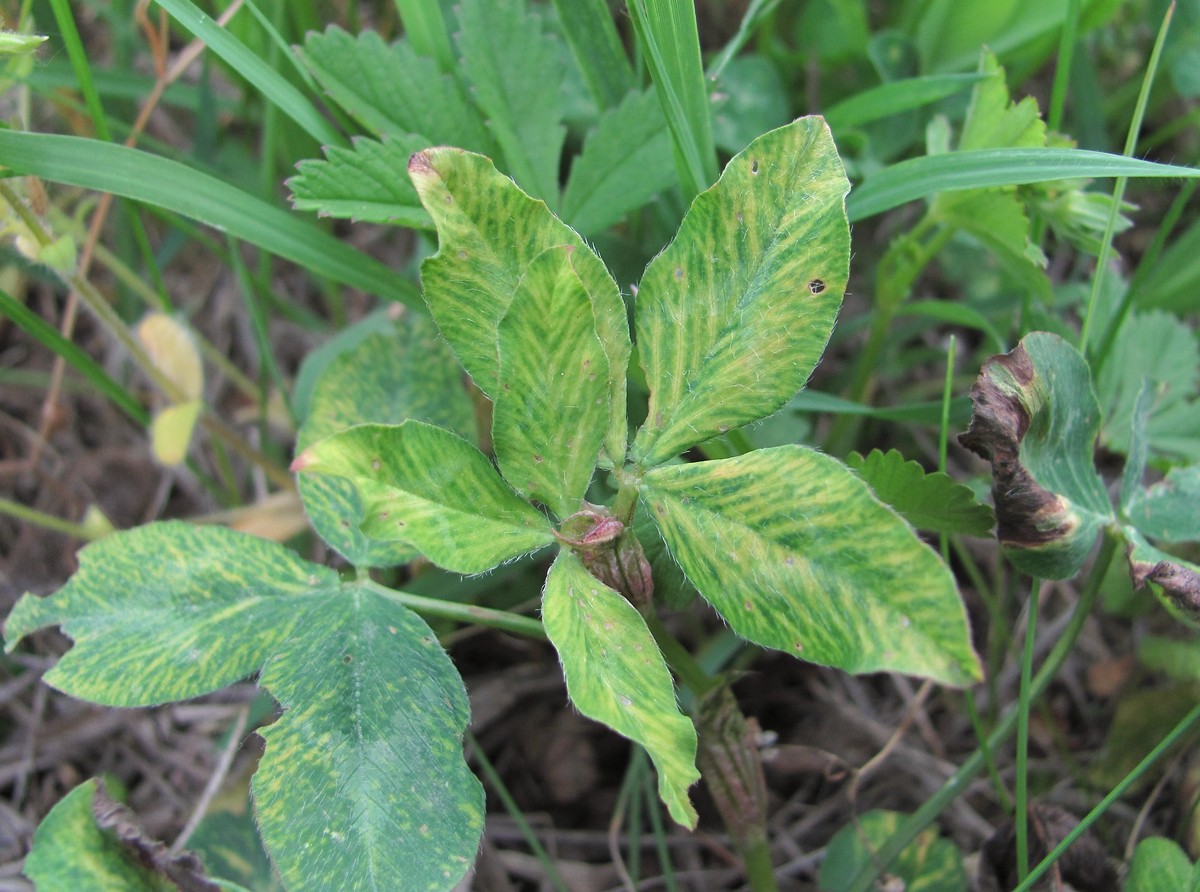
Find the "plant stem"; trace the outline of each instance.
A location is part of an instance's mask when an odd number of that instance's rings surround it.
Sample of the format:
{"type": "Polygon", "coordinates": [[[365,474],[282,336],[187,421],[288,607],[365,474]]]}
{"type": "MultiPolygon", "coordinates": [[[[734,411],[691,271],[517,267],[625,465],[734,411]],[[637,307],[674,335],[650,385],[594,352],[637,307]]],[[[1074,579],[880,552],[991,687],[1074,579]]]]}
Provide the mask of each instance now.
{"type": "Polygon", "coordinates": [[[389,588],[373,580],[365,579],[359,582],[364,587],[420,613],[471,624],[482,625],[545,640],[546,636],[543,626],[538,620],[504,611],[427,597],[400,590],[389,588]]]}
{"type": "Polygon", "coordinates": [[[774,867],[765,833],[745,842],[741,852],[749,885],[753,892],[775,892],[779,888],[776,880],[774,867]]]}
{"type": "Polygon", "coordinates": [[[13,501],[6,498],[0,497],[0,514],[7,515],[26,522],[32,523],[47,529],[86,541],[91,541],[99,537],[97,530],[91,529],[82,524],[72,522],[13,501]]]}
{"type": "Polygon", "coordinates": [[[1023,880],[1029,872],[1028,841],[1028,741],[1031,675],[1037,627],[1039,601],[1038,580],[1032,579],[1027,606],[1027,620],[1020,675],[1017,740],[1016,744],[1015,823],[1018,880],[1023,880]]]}
{"type": "MultiPolygon", "coordinates": [[[[976,750],[938,791],[904,821],[898,829],[855,874],[845,892],[872,892],[875,880],[926,827],[959,795],[964,792],[969,782],[985,767],[985,749],[976,750]]],[[[1116,533],[1107,530],[1101,548],[1069,623],[1030,685],[1030,698],[1035,700],[1050,683],[1071,651],[1095,600],[1107,570],[1116,552],[1119,539],[1116,533]]],[[[1013,709],[1000,718],[985,746],[994,751],[1003,744],[1016,727],[1018,710],[1013,709]]]]}

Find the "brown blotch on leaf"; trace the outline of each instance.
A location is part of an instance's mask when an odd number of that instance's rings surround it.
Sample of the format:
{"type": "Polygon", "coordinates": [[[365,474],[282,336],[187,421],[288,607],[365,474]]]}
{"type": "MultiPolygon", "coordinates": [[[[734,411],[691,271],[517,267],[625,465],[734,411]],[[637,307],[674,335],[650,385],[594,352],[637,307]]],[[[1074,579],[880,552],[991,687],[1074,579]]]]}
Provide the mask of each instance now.
{"type": "Polygon", "coordinates": [[[1154,564],[1147,562],[1134,560],[1131,556],[1129,560],[1131,577],[1135,587],[1139,588],[1148,583],[1160,586],[1164,594],[1174,606],[1193,620],[1200,621],[1200,574],[1190,568],[1171,561],[1160,561],[1154,564]]]}
{"type": "Polygon", "coordinates": [[[425,151],[419,151],[410,156],[408,163],[408,170],[410,173],[423,174],[429,174],[435,172],[427,154],[425,151]]]}
{"type": "Polygon", "coordinates": [[[147,870],[164,877],[182,892],[219,892],[219,887],[206,878],[203,864],[195,854],[187,851],[173,855],[164,843],[148,836],[131,810],[108,794],[104,784],[100,782],[92,798],[92,813],[99,828],[113,834],[127,854],[147,870]]]}
{"type": "Polygon", "coordinates": [[[993,478],[992,489],[997,519],[997,537],[1005,546],[1036,547],[1066,537],[1075,525],[1066,501],[1037,484],[1019,459],[1020,444],[1029,429],[1030,415],[1018,396],[1019,389],[1027,386],[1035,379],[1032,362],[1024,347],[1019,346],[1010,353],[987,360],[971,391],[973,414],[967,431],[958,437],[960,444],[991,463],[993,478]],[[996,364],[1006,371],[1016,386],[1012,392],[1002,389],[988,368],[996,364]]]}
{"type": "Polygon", "coordinates": [[[818,278],[810,281],[808,285],[810,292],[815,295],[822,293],[825,290],[826,286],[823,280],[818,278]]]}

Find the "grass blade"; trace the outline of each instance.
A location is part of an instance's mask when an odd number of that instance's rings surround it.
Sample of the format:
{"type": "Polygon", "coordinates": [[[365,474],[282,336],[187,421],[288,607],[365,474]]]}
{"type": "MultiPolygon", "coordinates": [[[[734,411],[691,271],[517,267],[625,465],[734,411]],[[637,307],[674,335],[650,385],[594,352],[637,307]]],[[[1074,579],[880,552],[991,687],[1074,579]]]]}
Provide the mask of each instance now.
{"type": "Polygon", "coordinates": [[[664,0],[652,3],[647,0],[628,0],[627,5],[637,38],[644,52],[670,127],[676,150],[676,160],[686,200],[690,199],[717,180],[716,150],[712,130],[706,82],[701,61],[700,49],[694,5],[688,0],[664,0]]]}
{"type": "Polygon", "coordinates": [[[1014,149],[1008,148],[962,151],[909,159],[883,169],[850,193],[847,203],[847,213],[852,222],[860,221],[910,201],[946,191],[1023,184],[1064,179],[1098,177],[1160,177],[1199,178],[1200,169],[1152,162],[1113,154],[1078,149],[1036,148],[1014,149]]]}
{"type": "Polygon", "coordinates": [[[424,307],[414,285],[382,264],[343,243],[299,217],[248,194],[220,180],[166,158],[104,142],[77,137],[0,131],[0,163],[15,173],[36,175],[44,179],[106,192],[171,210],[212,226],[335,281],[418,308],[424,307]]]}
{"type": "Polygon", "coordinates": [[[322,117],[312,102],[295,87],[230,33],[188,0],[158,0],[159,4],[181,25],[199,39],[243,77],[257,88],[262,94],[322,145],[346,145],[346,139],[322,117]]]}
{"type": "Polygon", "coordinates": [[[853,95],[829,108],[825,113],[826,120],[835,133],[848,128],[860,126],[941,100],[968,88],[982,78],[978,73],[914,77],[886,83],[853,95]]]}
{"type": "Polygon", "coordinates": [[[405,34],[410,44],[418,55],[432,58],[442,72],[451,72],[455,65],[455,59],[445,18],[439,0],[394,0],[403,25],[405,34]]]}

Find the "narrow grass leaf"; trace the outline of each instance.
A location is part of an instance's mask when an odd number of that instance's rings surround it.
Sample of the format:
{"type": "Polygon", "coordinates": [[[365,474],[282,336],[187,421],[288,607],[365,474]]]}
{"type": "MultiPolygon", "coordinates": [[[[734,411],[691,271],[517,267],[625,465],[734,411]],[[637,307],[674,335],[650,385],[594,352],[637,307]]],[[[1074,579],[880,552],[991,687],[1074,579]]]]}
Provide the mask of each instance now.
{"type": "Polygon", "coordinates": [[[132,707],[153,705],[207,694],[259,671],[268,656],[299,627],[314,603],[335,593],[339,582],[335,571],[304,562],[284,547],[219,527],[194,527],[178,521],[136,527],[91,543],[80,552],[80,568],[56,594],[44,598],[26,593],[14,608],[4,627],[6,646],[10,650],[22,636],[49,625],[58,625],[76,643],[46,676],[46,682],[76,697],[107,705],[132,707]]]}
{"type": "Polygon", "coordinates": [[[654,763],[658,774],[659,794],[675,821],[689,828],[696,826],[697,816],[686,791],[699,777],[695,764],[697,741],[694,725],[678,711],[672,677],[642,616],[625,598],[593,577],[574,554],[566,550],[560,552],[547,578],[542,609],[544,626],[561,659],[570,700],[583,714],[602,723],[644,747],[654,763]]]}
{"type": "MultiPolygon", "coordinates": [[[[498,384],[498,326],[531,262],[549,247],[572,246],[572,265],[592,301],[596,329],[614,376],[625,373],[632,352],[625,306],[615,283],[600,259],[577,233],[550,213],[544,203],[525,195],[509,178],[501,175],[487,158],[452,148],[433,148],[415,155],[408,169],[422,201],[438,229],[440,251],[421,265],[425,299],[441,331],[476,384],[494,399],[498,384]]],[[[627,429],[624,386],[612,391],[603,465],[610,466],[623,460],[627,429]]]]}
{"type": "Polygon", "coordinates": [[[450,71],[455,63],[448,27],[441,3],[428,0],[396,0],[396,8],[400,15],[406,37],[412,44],[418,54],[433,59],[442,71],[450,71]]]}
{"type": "Polygon", "coordinates": [[[968,431],[960,436],[960,443],[991,462],[998,537],[1010,559],[1021,570],[1045,578],[1068,578],[1075,575],[1092,549],[1100,529],[1115,517],[1105,487],[1094,465],[1093,450],[1100,425],[1100,414],[1086,361],[1058,335],[1036,332],[1026,336],[1013,352],[989,359],[970,392],[975,411],[968,431]]]}
{"type": "Polygon", "coordinates": [[[330,97],[373,135],[410,138],[417,133],[429,139],[424,145],[445,144],[487,153],[495,151],[494,142],[462,86],[433,59],[421,55],[404,39],[388,45],[376,31],[368,30],[354,36],[335,26],[307,35],[302,52],[303,61],[330,97]]]}
{"type": "Polygon", "coordinates": [[[646,0],[627,0],[626,4],[638,43],[644,55],[673,138],[680,180],[688,199],[706,189],[717,178],[716,151],[713,137],[707,85],[702,64],[695,9],[691,0],[663,0],[651,3],[646,0]]]}
{"type": "Polygon", "coordinates": [[[559,196],[559,167],[566,129],[562,122],[564,105],[562,87],[565,74],[559,45],[545,32],[540,18],[530,12],[524,0],[463,0],[457,11],[460,29],[458,37],[463,72],[473,86],[475,101],[487,117],[489,127],[500,146],[510,173],[526,191],[557,208],[559,196]]]}
{"type": "Polygon", "coordinates": [[[1134,304],[1141,308],[1158,308],[1182,315],[1196,312],[1200,307],[1200,220],[1196,220],[1177,236],[1143,277],[1139,275],[1138,286],[1134,295],[1134,304]]]}
{"type": "Polygon", "coordinates": [[[849,187],[828,129],[820,118],[805,118],[764,135],[731,160],[717,185],[697,198],[685,216],[675,241],[648,265],[634,304],[641,362],[650,391],[649,414],[634,443],[633,458],[646,465],[658,464],[701,441],[774,413],[805,385],[828,340],[848,277],[849,234],[843,200],[849,187]]]}
{"type": "Polygon", "coordinates": [[[872,175],[854,190],[847,202],[847,212],[851,222],[857,222],[914,200],[925,198],[940,192],[1078,178],[1109,177],[1200,178],[1200,169],[1162,164],[1095,151],[1048,147],[1044,148],[986,149],[950,152],[901,161],[872,175]]]}
{"type": "Polygon", "coordinates": [[[756,451],[733,459],[659,467],[645,474],[640,488],[670,552],[699,591],[743,638],[811,661],[855,672],[896,671],[929,677],[951,685],[967,685],[981,672],[971,647],[964,609],[949,569],[900,516],[877,500],[863,481],[838,461],[807,448],[787,446],[756,451]]]}
{"type": "Polygon", "coordinates": [[[624,374],[611,375],[607,359],[596,331],[591,300],[573,266],[574,247],[549,248],[530,263],[499,326],[499,384],[495,401],[492,432],[497,461],[504,476],[517,491],[548,506],[562,520],[577,511],[593,475],[608,426],[610,395],[615,387],[625,388],[624,374]]]}
{"type": "MultiPolygon", "coordinates": [[[[297,452],[348,427],[363,423],[398,424],[410,418],[442,426],[472,440],[476,435],[473,408],[463,383],[461,369],[439,336],[432,320],[424,314],[407,313],[401,318],[369,325],[373,332],[361,340],[344,342],[345,349],[325,365],[312,390],[311,407],[297,435],[297,452]]],[[[416,549],[402,542],[372,540],[360,530],[367,514],[354,483],[334,476],[301,474],[297,485],[309,520],[323,539],[356,566],[385,567],[405,563],[417,555],[416,549]]]]}
{"type": "Polygon", "coordinates": [[[383,223],[421,229],[432,229],[432,222],[407,177],[397,175],[397,171],[404,170],[412,154],[429,145],[429,140],[419,135],[391,136],[381,141],[356,138],[351,149],[326,147],[324,160],[305,160],[296,165],[299,173],[286,181],[292,192],[292,205],[299,210],[314,211],[321,215],[377,223],[383,223]]]}
{"type": "Polygon", "coordinates": [[[915,527],[924,531],[982,536],[989,533],[994,523],[994,516],[989,506],[979,503],[970,487],[954,482],[947,474],[940,472],[927,472],[915,461],[907,460],[894,448],[885,453],[875,448],[866,457],[852,452],[846,463],[867,482],[880,500],[889,505],[915,527]]]}
{"type": "Polygon", "coordinates": [[[584,143],[581,153],[573,162],[562,201],[562,217],[587,237],[597,235],[632,211],[643,206],[655,195],[675,185],[675,173],[671,158],[670,135],[657,98],[651,91],[631,92],[619,105],[602,115],[584,143]]]}
{"type": "Polygon", "coordinates": [[[324,145],[344,145],[344,137],[325,119],[312,101],[304,95],[265,60],[259,57],[228,30],[220,26],[215,20],[188,0],[158,0],[159,4],[181,25],[204,43],[211,50],[254,86],[273,104],[296,123],[317,142],[324,145]]]}
{"type": "Polygon", "coordinates": [[[892,81],[859,92],[827,109],[824,114],[831,129],[836,133],[854,127],[858,127],[933,103],[954,95],[970,87],[984,75],[978,74],[949,74],[908,78],[892,81]]]}
{"type": "Polygon", "coordinates": [[[420,307],[420,298],[412,284],[391,269],[293,214],[265,202],[225,182],[172,160],[133,149],[85,138],[0,130],[0,160],[14,173],[35,175],[47,180],[107,192],[170,210],[211,226],[326,277],[374,295],[420,307]]]}
{"type": "Polygon", "coordinates": [[[463,758],[462,737],[469,720],[469,706],[462,680],[427,624],[412,612],[373,591],[349,584],[336,596],[325,601],[306,634],[294,636],[265,665],[260,681],[284,707],[283,717],[261,732],[267,747],[252,784],[261,834],[288,890],[367,889],[452,890],[473,862],[483,825],[484,792],[463,758]]]}
{"type": "Polygon", "coordinates": [[[356,486],[367,518],[362,530],[373,539],[408,542],[440,567],[464,574],[480,573],[553,542],[549,520],[510,488],[479,449],[450,431],[411,419],[399,425],[364,424],[335,435],[303,450],[292,469],[327,474],[348,479],[356,486]]]}

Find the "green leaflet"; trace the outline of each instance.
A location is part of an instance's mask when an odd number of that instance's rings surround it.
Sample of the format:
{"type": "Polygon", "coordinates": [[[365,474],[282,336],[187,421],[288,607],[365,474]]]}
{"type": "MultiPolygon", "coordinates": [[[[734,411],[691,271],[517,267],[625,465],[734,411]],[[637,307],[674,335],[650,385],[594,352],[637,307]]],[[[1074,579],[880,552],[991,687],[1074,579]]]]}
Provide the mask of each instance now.
{"type": "Polygon", "coordinates": [[[989,507],[979,502],[970,488],[955,482],[944,472],[927,473],[917,462],[907,460],[895,448],[885,453],[877,449],[865,457],[853,452],[847,459],[847,464],[867,482],[880,500],[891,506],[916,528],[927,531],[982,536],[988,534],[994,524],[994,515],[989,507]]]}
{"type": "MultiPolygon", "coordinates": [[[[408,136],[421,133],[435,144],[453,145],[486,153],[494,150],[494,143],[462,86],[452,76],[442,73],[434,60],[418,55],[405,39],[388,45],[375,30],[352,35],[334,26],[322,32],[309,33],[299,54],[329,96],[374,135],[408,136]]],[[[393,168],[393,177],[402,168],[393,168]]]]}
{"type": "Polygon", "coordinates": [[[1012,561],[1020,570],[1046,578],[1070,578],[1081,568],[1101,528],[1114,518],[1103,482],[1093,465],[1093,448],[1101,421],[1086,362],[1069,344],[1056,335],[1036,331],[1026,336],[1012,352],[987,361],[971,391],[975,411],[968,431],[959,437],[963,445],[992,462],[998,538],[1012,561]]]}
{"type": "Polygon", "coordinates": [[[1161,837],[1150,837],[1141,840],[1134,851],[1123,892],[1200,892],[1200,867],[1193,864],[1184,850],[1175,841],[1161,837]]]}
{"type": "Polygon", "coordinates": [[[1163,480],[1143,490],[1135,491],[1126,512],[1129,521],[1145,536],[1166,542],[1183,542],[1200,541],[1200,464],[1172,469],[1163,480]]]}
{"type": "Polygon", "coordinates": [[[373,591],[348,584],[342,594],[326,602],[319,614],[320,633],[295,636],[268,661],[260,680],[286,708],[282,719],[261,732],[268,745],[252,784],[262,834],[289,892],[346,889],[446,890],[452,888],[473,862],[483,822],[483,789],[464,762],[461,739],[470,715],[462,681],[428,625],[412,612],[373,591]]]}
{"type": "Polygon", "coordinates": [[[612,382],[604,349],[596,333],[592,303],[572,263],[573,247],[549,248],[530,263],[499,326],[499,387],[496,394],[492,432],[497,460],[506,480],[524,496],[544,502],[561,520],[578,510],[595,469],[609,418],[609,395],[612,382]]]}
{"type": "Polygon", "coordinates": [[[479,388],[495,398],[498,375],[498,327],[529,264],[548,247],[572,246],[572,264],[593,303],[594,322],[613,376],[604,467],[623,461],[627,430],[624,375],[632,351],[624,301],[603,263],[575,232],[552,215],[543,202],[531,198],[496,170],[488,158],[451,148],[431,148],[412,157],[408,172],[439,233],[439,252],[421,265],[424,296],[441,332],[479,388]]]}
{"type": "Polygon", "coordinates": [[[61,591],[47,599],[26,595],[14,610],[5,629],[8,646],[40,627],[57,624],[76,642],[46,679],[74,696],[112,705],[144,706],[197,696],[261,670],[261,681],[285,707],[284,715],[264,734],[269,744],[255,779],[256,805],[263,838],[290,889],[362,888],[449,889],[462,876],[474,855],[482,825],[482,791],[462,760],[461,739],[468,712],[461,680],[426,624],[407,609],[369,587],[340,582],[335,571],[306,562],[279,545],[218,527],[195,527],[171,521],[112,535],[82,550],[80,570],[61,591]]]}
{"type": "Polygon", "coordinates": [[[473,98],[485,115],[514,178],[530,193],[557,207],[559,168],[566,131],[563,121],[562,83],[566,73],[560,42],[545,32],[540,18],[530,13],[525,0],[464,0],[458,8],[459,32],[457,36],[463,72],[472,86],[473,98]]]}
{"type": "Polygon", "coordinates": [[[510,488],[476,447],[449,431],[411,419],[399,425],[363,424],[328,438],[301,452],[292,469],[349,478],[356,486],[367,517],[362,530],[373,538],[408,542],[441,567],[464,574],[480,573],[554,541],[549,520],[510,488]]]}
{"type": "MultiPolygon", "coordinates": [[[[113,831],[99,828],[93,813],[93,799],[99,787],[97,780],[89,780],[78,786],[57,803],[37,828],[31,849],[25,861],[23,872],[40,889],[87,889],[96,892],[176,892],[180,887],[166,876],[140,863],[135,851],[121,842],[113,831]]],[[[198,877],[188,876],[198,882],[198,877]]]]}
{"type": "Polygon", "coordinates": [[[671,553],[692,582],[738,634],[754,642],[852,672],[897,671],[930,677],[951,685],[967,685],[979,677],[979,666],[970,645],[965,613],[949,570],[896,513],[876,500],[864,482],[838,461],[803,447],[787,446],[753,452],[733,459],[662,467],[646,473],[640,488],[671,553]]]}
{"type": "Polygon", "coordinates": [[[849,186],[827,127],[820,118],[804,118],[764,135],[731,160],[717,184],[697,197],[685,216],[675,241],[648,265],[635,301],[635,326],[650,395],[648,418],[635,439],[631,457],[645,465],[656,465],[706,439],[773,413],[805,385],[828,340],[848,276],[849,234],[843,203],[849,186]]]}
{"type": "MultiPolygon", "coordinates": [[[[444,342],[438,336],[433,321],[423,314],[408,313],[396,319],[373,320],[364,324],[364,331],[374,331],[360,339],[356,332],[334,345],[343,351],[326,362],[310,392],[307,414],[297,436],[297,451],[358,423],[399,423],[410,418],[442,426],[466,437],[475,436],[474,410],[462,381],[461,369],[444,342]]],[[[410,561],[418,552],[405,542],[372,540],[360,531],[366,513],[355,485],[349,481],[326,475],[301,475],[297,484],[308,518],[320,536],[356,566],[392,566],[410,561]]]]}
{"type": "MultiPolygon", "coordinates": [[[[888,867],[888,874],[898,878],[907,892],[966,892],[971,888],[961,853],[952,841],[940,837],[936,827],[927,827],[888,867]]],[[[897,812],[874,810],[861,815],[852,823],[842,828],[829,842],[819,876],[819,887],[823,890],[841,890],[849,888],[860,867],[874,857],[874,852],[898,830],[908,816],[897,812]]]]}
{"type": "Polygon", "coordinates": [[[359,138],[354,140],[352,149],[330,146],[325,148],[326,160],[306,160],[299,163],[297,176],[291,177],[286,184],[293,192],[292,203],[295,208],[333,217],[427,229],[433,227],[428,215],[421,205],[414,189],[408,179],[396,175],[396,171],[403,168],[412,154],[428,145],[430,141],[421,135],[398,135],[381,141],[359,138]]]}
{"type": "Polygon", "coordinates": [[[219,527],[195,527],[179,522],[150,524],[106,537],[81,549],[79,569],[62,589],[50,597],[22,596],[5,623],[5,644],[10,651],[19,639],[40,628],[57,624],[76,643],[47,674],[44,680],[76,697],[111,706],[149,706],[207,694],[259,671],[265,658],[307,621],[313,607],[339,589],[335,571],[305,562],[280,546],[219,527]]]}
{"type": "Polygon", "coordinates": [[[671,675],[640,613],[623,597],[594,578],[571,551],[561,550],[547,578],[541,615],[548,635],[560,656],[571,702],[583,713],[643,746],[654,761],[659,777],[659,795],[676,821],[692,829],[698,819],[686,791],[700,777],[695,767],[697,744],[695,728],[678,710],[671,675]]]}
{"type": "Polygon", "coordinates": [[[562,216],[578,231],[588,236],[597,235],[630,212],[648,203],[654,195],[671,187],[675,182],[675,169],[672,162],[670,135],[656,93],[651,89],[643,92],[630,92],[619,104],[602,115],[584,143],[581,153],[573,162],[563,196],[562,216]]]}

